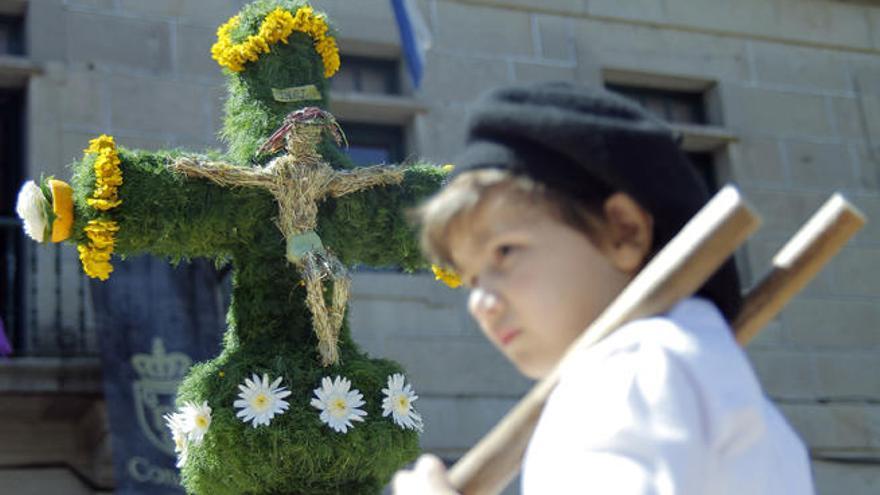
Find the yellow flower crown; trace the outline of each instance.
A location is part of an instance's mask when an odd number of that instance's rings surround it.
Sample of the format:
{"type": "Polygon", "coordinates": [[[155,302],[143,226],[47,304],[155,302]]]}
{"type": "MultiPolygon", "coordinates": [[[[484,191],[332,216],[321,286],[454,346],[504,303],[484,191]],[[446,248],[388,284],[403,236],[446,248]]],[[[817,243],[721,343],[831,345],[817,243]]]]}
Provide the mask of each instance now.
{"type": "MultiPolygon", "coordinates": [[[[118,187],[123,183],[120,162],[113,137],[105,135],[99,137],[91,140],[88,148],[84,150],[85,155],[93,154],[97,155],[93,166],[96,174],[96,186],[91,197],[86,200],[89,205],[97,209],[105,212],[119,206],[122,202],[118,197],[118,187]]],[[[77,247],[84,271],[88,276],[102,280],[106,280],[113,269],[110,260],[115,244],[115,234],[119,229],[118,224],[112,220],[97,219],[90,220],[84,230],[89,240],[88,244],[79,244],[77,247]]]]}
{"type": "Polygon", "coordinates": [[[304,6],[297,9],[295,16],[289,11],[279,7],[267,15],[260,27],[257,34],[248,36],[246,40],[239,43],[232,43],[231,33],[240,23],[239,15],[233,17],[217,29],[217,41],[211,48],[212,58],[222,66],[236,72],[243,72],[245,63],[257,61],[261,54],[269,53],[271,45],[281,42],[287,44],[288,37],[295,31],[303,32],[313,38],[315,49],[322,58],[325,78],[330,78],[338,69],[340,64],[337,44],[334,37],[327,35],[329,27],[323,15],[316,15],[311,7],[304,6]]]}

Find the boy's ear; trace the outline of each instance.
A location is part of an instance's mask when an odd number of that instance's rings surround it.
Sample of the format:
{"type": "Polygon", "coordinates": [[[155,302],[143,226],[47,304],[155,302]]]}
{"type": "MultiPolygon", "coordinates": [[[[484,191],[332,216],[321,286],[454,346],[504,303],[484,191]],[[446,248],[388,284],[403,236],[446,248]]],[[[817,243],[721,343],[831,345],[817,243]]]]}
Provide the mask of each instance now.
{"type": "Polygon", "coordinates": [[[620,191],[611,195],[605,202],[603,207],[606,225],[606,236],[605,241],[606,254],[617,268],[625,273],[633,275],[642,267],[651,250],[653,242],[653,216],[643,208],[630,196],[620,191]]]}

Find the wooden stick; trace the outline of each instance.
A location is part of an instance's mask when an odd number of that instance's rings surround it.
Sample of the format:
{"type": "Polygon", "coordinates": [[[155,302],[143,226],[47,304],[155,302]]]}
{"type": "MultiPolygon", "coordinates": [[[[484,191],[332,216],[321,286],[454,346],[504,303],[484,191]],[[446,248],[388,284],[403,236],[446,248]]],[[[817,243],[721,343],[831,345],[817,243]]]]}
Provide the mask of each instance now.
{"type": "Polygon", "coordinates": [[[773,268],[745,297],[742,308],[732,325],[736,333],[736,340],[744,346],[757,335],[764,326],[776,316],[792,297],[801,291],[821,269],[848,241],[866,222],[866,217],[839,193],[833,195],[790,240],[773,258],[773,268]]]}
{"type": "MultiPolygon", "coordinates": [[[[755,336],[765,324],[774,318],[785,304],[807,284],[819,271],[866,222],[864,215],[839,195],[835,194],[823,206],[774,257],[774,268],[744,299],[743,307],[733,326],[739,343],[745,344],[755,336]]],[[[517,438],[516,444],[510,444],[508,448],[518,450],[515,466],[509,467],[510,472],[502,474],[501,469],[492,468],[494,479],[486,478],[475,462],[482,460],[490,462],[494,461],[490,455],[474,456],[468,471],[456,472],[457,463],[450,473],[450,478],[462,493],[469,494],[498,493],[518,471],[524,450],[540,414],[540,408],[521,423],[528,428],[524,443],[517,438]],[[466,475],[481,479],[465,479],[466,475]]],[[[555,383],[540,392],[548,395],[555,383]]],[[[469,455],[484,443],[485,439],[467,454],[469,455]]],[[[537,386],[548,387],[542,380],[537,386]]],[[[497,427],[486,438],[496,432],[497,427]]]]}
{"type": "Polygon", "coordinates": [[[554,371],[537,383],[531,390],[482,440],[451,468],[449,475],[453,487],[463,494],[493,494],[502,490],[519,469],[523,454],[548,396],[558,381],[560,369],[582,349],[588,348],[628,321],[667,311],[678,301],[696,291],[758,226],[760,221],[735,188],[727,186],[718,193],[647,265],[569,348],[554,371]]]}

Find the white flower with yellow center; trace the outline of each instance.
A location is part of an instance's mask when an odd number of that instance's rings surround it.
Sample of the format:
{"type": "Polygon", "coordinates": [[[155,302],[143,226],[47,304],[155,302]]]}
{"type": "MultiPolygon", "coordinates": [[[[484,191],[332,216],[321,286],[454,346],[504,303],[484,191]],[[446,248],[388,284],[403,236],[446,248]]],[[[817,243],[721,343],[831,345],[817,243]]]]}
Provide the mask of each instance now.
{"type": "Polygon", "coordinates": [[[193,402],[186,402],[180,413],[183,417],[185,431],[189,440],[193,441],[197,445],[201,443],[211,424],[211,414],[212,410],[208,405],[207,401],[203,401],[200,405],[193,402]]]}
{"type": "Polygon", "coordinates": [[[234,401],[234,407],[241,409],[237,414],[246,424],[250,420],[254,428],[260,425],[268,425],[274,416],[287,410],[289,406],[288,402],[282,399],[292,394],[284,387],[279,387],[283,377],[278,378],[270,384],[268,374],[263,374],[262,381],[258,375],[253,374],[251,379],[245,379],[245,385],[238,385],[241,392],[238,396],[239,400],[234,401]]]}
{"type": "Polygon", "coordinates": [[[187,434],[184,415],[179,413],[167,414],[164,417],[167,426],[171,431],[175,446],[175,453],[178,455],[177,460],[176,467],[181,468],[185,465],[188,457],[188,447],[187,434]]]}
{"type": "Polygon", "coordinates": [[[19,192],[16,205],[16,211],[18,215],[22,220],[25,233],[37,242],[42,242],[45,240],[49,224],[49,218],[48,213],[51,209],[51,205],[41,189],[34,181],[31,180],[24,183],[19,192]]]}
{"type": "Polygon", "coordinates": [[[383,418],[391,415],[394,422],[402,428],[423,432],[423,423],[420,414],[413,408],[412,403],[419,398],[414,392],[410,384],[406,384],[404,376],[398,373],[388,377],[388,387],[381,390],[385,396],[382,403],[383,411],[383,418]]]}
{"type": "Polygon", "coordinates": [[[314,390],[316,398],[311,400],[311,405],[321,411],[320,419],[332,429],[341,433],[347,433],[348,428],[353,428],[352,421],[364,421],[363,417],[367,415],[365,411],[357,408],[364,405],[363,396],[357,389],[350,390],[351,383],[348,379],[337,376],[333,381],[328,377],[322,378],[322,387],[314,390]]]}

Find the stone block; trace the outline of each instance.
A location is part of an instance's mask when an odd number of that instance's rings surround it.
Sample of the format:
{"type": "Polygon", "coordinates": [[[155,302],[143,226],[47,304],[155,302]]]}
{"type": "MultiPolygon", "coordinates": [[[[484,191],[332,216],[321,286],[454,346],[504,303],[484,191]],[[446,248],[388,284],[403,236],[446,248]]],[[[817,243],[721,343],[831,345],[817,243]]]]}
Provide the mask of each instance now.
{"type": "Polygon", "coordinates": [[[463,103],[470,103],[487,90],[502,85],[512,82],[511,66],[508,60],[471,57],[444,52],[437,50],[428,51],[425,73],[421,88],[421,96],[427,101],[431,101],[436,105],[450,102],[463,103]]]}
{"type": "Polygon", "coordinates": [[[752,45],[757,82],[761,84],[768,83],[796,87],[806,90],[845,91],[850,90],[850,82],[846,68],[847,60],[842,52],[794,46],[790,44],[785,44],[754,41],[752,45]]]}
{"type": "Polygon", "coordinates": [[[193,24],[177,23],[174,28],[176,32],[175,56],[174,65],[181,76],[185,78],[194,78],[214,84],[220,84],[225,80],[220,66],[212,59],[210,49],[216,39],[215,32],[216,28],[205,27],[193,24]]]}
{"type": "Polygon", "coordinates": [[[818,397],[833,399],[846,399],[875,400],[880,398],[880,375],[877,371],[877,363],[880,358],[880,351],[848,351],[827,351],[814,354],[816,385],[815,391],[818,397]]]}
{"type": "Polygon", "coordinates": [[[94,71],[82,70],[72,70],[67,73],[60,91],[62,122],[79,127],[86,126],[94,128],[100,128],[105,125],[104,117],[109,109],[107,99],[106,87],[103,83],[105,76],[94,71]]]}
{"type": "Polygon", "coordinates": [[[863,124],[863,116],[860,109],[860,101],[854,97],[829,97],[831,102],[835,129],[838,137],[846,139],[865,139],[867,136],[867,130],[863,124]]]}
{"type": "Polygon", "coordinates": [[[205,106],[207,85],[150,79],[119,75],[108,78],[113,129],[146,132],[164,136],[174,136],[177,140],[202,142],[210,127],[210,109],[205,106]]]}
{"type": "Polygon", "coordinates": [[[229,18],[237,13],[242,2],[235,0],[151,0],[146,2],[141,0],[118,0],[119,7],[123,13],[137,17],[175,19],[185,22],[215,29],[229,18]]]}
{"type": "Polygon", "coordinates": [[[860,94],[880,96],[880,64],[875,56],[868,55],[864,57],[854,57],[851,61],[850,70],[852,74],[854,89],[860,94]]]}
{"type": "Polygon", "coordinates": [[[812,355],[802,352],[779,350],[769,350],[748,348],[747,352],[765,392],[775,399],[792,399],[815,398],[817,394],[817,380],[816,367],[812,355]]]}
{"type": "Polygon", "coordinates": [[[36,178],[42,173],[59,177],[68,177],[69,173],[65,166],[70,160],[62,154],[62,134],[59,126],[55,125],[31,124],[28,128],[28,165],[23,174],[29,178],[36,178]]]}
{"type": "Polygon", "coordinates": [[[856,247],[845,247],[829,264],[828,268],[832,271],[835,287],[841,295],[868,296],[876,298],[880,292],[880,277],[875,276],[880,258],[880,248],[856,247]]]}
{"type": "Polygon", "coordinates": [[[428,335],[473,335],[473,327],[467,320],[469,319],[462,305],[458,307],[430,305],[412,301],[366,300],[358,298],[352,298],[349,313],[350,322],[353,332],[392,334],[411,336],[428,335]]]}
{"type": "MultiPolygon", "coordinates": [[[[356,2],[335,0],[327,2],[316,3],[314,7],[327,13],[332,26],[336,28],[341,39],[346,40],[368,41],[385,45],[400,46],[400,37],[391,7],[390,2],[379,0],[364,0],[356,2]]],[[[429,22],[429,13],[423,10],[422,14],[426,22],[429,22]]]]}
{"type": "Polygon", "coordinates": [[[516,399],[482,398],[471,398],[467,400],[460,400],[450,397],[437,397],[422,395],[415,405],[422,415],[425,423],[425,429],[420,441],[424,450],[457,457],[472,446],[497,423],[500,418],[515,404],[516,399]]]}
{"type": "Polygon", "coordinates": [[[37,63],[43,63],[51,60],[60,61],[65,60],[66,47],[58,41],[66,38],[66,17],[65,7],[62,0],[44,0],[35,2],[27,2],[27,13],[25,17],[25,34],[28,58],[37,63]],[[45,33],[53,33],[46,37],[45,33]]]}
{"type": "Polygon", "coordinates": [[[576,49],[578,65],[599,65],[605,68],[622,69],[637,72],[694,78],[700,80],[749,81],[750,73],[745,41],[708,34],[663,29],[652,26],[608,22],[592,19],[578,19],[575,28],[576,49]]]}
{"type": "Polygon", "coordinates": [[[586,6],[586,10],[589,15],[613,18],[622,18],[643,21],[660,21],[664,20],[663,0],[638,0],[626,2],[622,2],[611,0],[590,0],[585,2],[586,6]]]}
{"type": "MultiPolygon", "coordinates": [[[[786,240],[791,237],[826,200],[830,194],[823,192],[809,192],[789,190],[773,190],[751,187],[742,187],[743,195],[748,198],[762,217],[764,222],[761,229],[761,233],[756,238],[786,240]]],[[[777,247],[782,247],[780,242],[777,247]]]]}
{"type": "Polygon", "coordinates": [[[154,21],[109,15],[78,12],[70,12],[67,16],[65,45],[67,49],[66,59],[75,64],[100,66],[104,65],[126,67],[155,74],[167,74],[171,68],[170,24],[163,21],[154,21]]]}
{"type": "Polygon", "coordinates": [[[856,183],[853,171],[853,164],[847,149],[843,145],[818,143],[803,141],[787,140],[782,142],[786,149],[792,185],[812,189],[827,191],[838,189],[846,189],[854,187],[856,183]]]}
{"type": "Polygon", "coordinates": [[[379,330],[372,334],[360,329],[353,336],[370,354],[394,360],[403,365],[418,394],[464,397],[518,397],[528,390],[530,382],[519,374],[491,344],[481,336],[459,337],[439,335],[426,333],[422,336],[391,334],[379,330]]]}
{"type": "Polygon", "coordinates": [[[465,124],[467,112],[467,106],[463,104],[443,104],[438,102],[432,106],[429,112],[416,117],[413,128],[415,140],[418,144],[417,154],[421,157],[432,162],[441,164],[451,162],[457,154],[463,149],[465,141],[465,124]]]}
{"type": "Polygon", "coordinates": [[[572,82],[577,81],[576,69],[572,68],[553,65],[545,65],[534,63],[522,63],[518,62],[514,64],[514,72],[516,83],[526,83],[550,81],[568,81],[572,82]]]}
{"type": "Polygon", "coordinates": [[[788,170],[782,158],[780,142],[773,139],[746,136],[740,141],[730,146],[731,155],[732,179],[738,183],[744,185],[773,186],[785,186],[788,182],[788,170]]]}
{"type": "Polygon", "coordinates": [[[533,21],[537,30],[537,40],[539,49],[537,53],[541,58],[575,63],[575,43],[573,31],[574,22],[571,18],[543,15],[534,15],[533,21]]]}
{"type": "Polygon", "coordinates": [[[854,156],[857,162],[857,182],[861,190],[868,192],[876,192],[880,191],[880,144],[873,145],[873,148],[862,143],[850,145],[850,154],[854,156]]]}
{"type": "Polygon", "coordinates": [[[65,5],[79,9],[101,10],[107,12],[114,11],[118,2],[115,0],[64,0],[65,5]]]}
{"type": "Polygon", "coordinates": [[[856,300],[839,300],[809,297],[797,298],[788,305],[782,315],[787,339],[797,347],[807,346],[812,347],[865,350],[870,349],[880,349],[880,306],[875,302],[856,300]]]}
{"type": "Polygon", "coordinates": [[[462,289],[451,289],[441,282],[435,280],[433,275],[427,272],[420,272],[412,274],[375,271],[367,270],[358,270],[353,274],[352,288],[351,292],[354,299],[365,300],[381,300],[414,302],[430,307],[443,308],[453,306],[461,307],[466,296],[466,291],[462,289]]]}
{"type": "Polygon", "coordinates": [[[858,101],[860,117],[864,126],[865,135],[867,139],[872,141],[877,139],[877,136],[880,136],[880,95],[866,95],[864,94],[859,96],[858,101]]]}
{"type": "MultiPolygon", "coordinates": [[[[528,14],[520,11],[497,9],[454,2],[436,2],[436,9],[434,41],[437,47],[453,51],[459,54],[473,54],[502,56],[534,56],[531,20],[528,14]]],[[[465,74],[468,72],[459,72],[455,75],[465,74]]],[[[468,79],[479,77],[469,75],[468,79]]]]}
{"type": "Polygon", "coordinates": [[[880,450],[880,406],[868,404],[782,404],[780,409],[807,445],[812,449],[869,450],[880,450]]]}
{"type": "Polygon", "coordinates": [[[692,0],[664,0],[665,18],[671,22],[705,29],[739,33],[749,35],[807,41],[812,43],[853,46],[863,48],[871,47],[870,30],[865,18],[869,8],[860,5],[837,2],[805,2],[798,0],[778,0],[771,2],[764,0],[743,0],[736,2],[716,0],[695,9],[692,0]]]}
{"type": "Polygon", "coordinates": [[[880,484],[880,473],[875,464],[860,463],[820,461],[813,461],[814,481],[814,487],[817,494],[828,495],[840,494],[855,495],[873,495],[877,493],[877,488],[880,484]]]}
{"type": "Polygon", "coordinates": [[[723,119],[724,124],[742,135],[757,134],[768,134],[782,136],[803,135],[824,138],[832,133],[825,97],[742,86],[734,84],[722,84],[719,89],[724,114],[723,119]]]}

